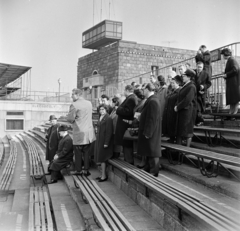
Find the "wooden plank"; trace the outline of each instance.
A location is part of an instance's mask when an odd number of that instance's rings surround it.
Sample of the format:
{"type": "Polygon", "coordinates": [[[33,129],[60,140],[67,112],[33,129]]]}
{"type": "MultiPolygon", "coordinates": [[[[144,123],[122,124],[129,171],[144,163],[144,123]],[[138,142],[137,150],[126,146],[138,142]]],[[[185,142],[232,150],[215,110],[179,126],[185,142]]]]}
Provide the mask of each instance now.
{"type": "Polygon", "coordinates": [[[46,215],[44,211],[44,205],[45,203],[42,189],[40,187],[39,189],[39,196],[40,206],[41,222],[42,231],[46,231],[46,222],[45,224],[46,215]]]}
{"type": "Polygon", "coordinates": [[[36,229],[38,226],[39,228],[41,224],[40,221],[40,215],[39,200],[39,194],[38,189],[36,186],[34,189],[34,196],[35,194],[34,201],[35,217],[35,225],[36,229]]]}
{"type": "Polygon", "coordinates": [[[239,113],[232,115],[234,114],[222,113],[209,113],[209,115],[223,117],[229,117],[240,118],[240,114],[239,113]]]}
{"type": "Polygon", "coordinates": [[[224,132],[231,133],[240,134],[240,129],[235,129],[225,128],[221,128],[206,126],[194,126],[194,130],[209,131],[224,132]]]}
{"type": "MultiPolygon", "coordinates": [[[[98,186],[94,187],[94,186],[90,180],[86,177],[83,177],[85,184],[86,182],[86,187],[92,192],[97,200],[98,201],[100,201],[103,207],[108,214],[108,215],[109,216],[104,218],[108,221],[106,222],[110,222],[112,228],[115,230],[115,224],[119,229],[123,231],[126,230],[124,226],[121,223],[116,215],[115,211],[109,205],[104,199],[100,193],[99,193],[98,189],[101,190],[98,186]]],[[[101,209],[100,209],[101,211],[103,210],[101,209]]],[[[119,213],[121,212],[119,211],[118,211],[119,213]]],[[[102,193],[104,194],[103,191],[102,193]]]]}
{"type": "Polygon", "coordinates": [[[87,200],[97,220],[102,229],[106,231],[110,231],[111,230],[104,219],[101,213],[97,207],[94,200],[91,197],[88,193],[84,186],[77,176],[73,176],[74,181],[78,184],[80,190],[83,194],[87,200]]]}
{"type": "Polygon", "coordinates": [[[47,220],[47,226],[48,230],[52,230],[53,228],[53,222],[51,213],[50,204],[50,203],[47,192],[45,191],[43,192],[45,203],[45,209],[47,220]]]}
{"type": "Polygon", "coordinates": [[[166,148],[183,152],[186,154],[189,154],[197,156],[203,158],[211,160],[213,160],[230,165],[237,166],[235,167],[240,167],[240,158],[238,157],[225,155],[220,153],[213,152],[206,150],[202,150],[194,148],[182,146],[182,145],[166,143],[167,142],[162,142],[162,144],[161,145],[166,148]]]}
{"type": "MultiPolygon", "coordinates": [[[[94,180],[91,180],[92,185],[93,185],[98,192],[102,197],[107,204],[111,207],[113,211],[121,222],[123,223],[126,229],[131,231],[135,231],[135,230],[132,226],[128,221],[118,209],[112,202],[111,200],[102,190],[97,184],[94,180]]],[[[121,228],[120,230],[122,230],[121,228]]]]}
{"type": "MultiPolygon", "coordinates": [[[[191,200],[188,200],[191,198],[185,198],[185,200],[183,195],[177,195],[177,194],[165,189],[166,188],[159,188],[159,184],[157,186],[155,181],[159,181],[159,179],[155,178],[149,174],[144,172],[143,171],[143,170],[138,169],[134,172],[128,168],[127,169],[124,165],[123,169],[126,173],[138,181],[152,190],[156,192],[161,194],[161,196],[175,204],[180,208],[187,212],[191,214],[196,218],[202,220],[200,221],[205,221],[211,226],[220,230],[224,227],[226,231],[227,230],[231,230],[231,227],[235,227],[234,228],[238,227],[231,218],[227,217],[223,214],[219,215],[221,213],[217,212],[214,213],[213,209],[201,204],[202,203],[197,203],[191,200]],[[136,174],[139,173],[142,172],[141,176],[136,174]],[[147,178],[145,177],[148,176],[147,178]]],[[[109,162],[115,166],[121,169],[121,165],[120,160],[110,160],[109,162]],[[119,162],[116,165],[115,162],[119,162]]]]}
{"type": "MultiPolygon", "coordinates": [[[[99,201],[95,201],[95,203],[99,209],[99,210],[105,219],[107,223],[110,227],[111,228],[110,230],[118,231],[121,229],[118,229],[118,228],[115,224],[113,220],[109,215],[109,214],[103,206],[101,202],[102,201],[97,200],[99,201]]],[[[126,229],[122,230],[124,231],[126,229]]],[[[104,227],[103,229],[105,230],[104,227]]]]}
{"type": "Polygon", "coordinates": [[[28,224],[29,231],[34,231],[34,197],[33,199],[34,195],[32,194],[34,194],[33,190],[35,189],[32,187],[30,189],[30,197],[29,202],[30,200],[29,207],[29,226],[28,224]]]}

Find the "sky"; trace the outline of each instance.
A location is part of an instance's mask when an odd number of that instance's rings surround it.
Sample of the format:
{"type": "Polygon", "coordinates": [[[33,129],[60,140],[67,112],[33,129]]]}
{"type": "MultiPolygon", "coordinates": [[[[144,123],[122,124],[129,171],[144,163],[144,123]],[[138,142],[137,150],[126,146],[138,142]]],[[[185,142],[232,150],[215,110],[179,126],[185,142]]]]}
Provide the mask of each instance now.
{"type": "Polygon", "coordinates": [[[134,41],[141,44],[147,44],[159,46],[168,46],[179,48],[197,50],[201,44],[205,44],[211,50],[235,42],[240,42],[240,0],[202,0],[198,1],[194,0],[0,0],[0,63],[7,63],[32,67],[31,76],[31,80],[32,90],[49,91],[58,91],[58,79],[61,78],[61,92],[70,92],[77,84],[77,66],[78,58],[83,56],[92,52],[91,49],[82,49],[82,32],[103,20],[109,19],[123,22],[123,40],[134,41]]]}

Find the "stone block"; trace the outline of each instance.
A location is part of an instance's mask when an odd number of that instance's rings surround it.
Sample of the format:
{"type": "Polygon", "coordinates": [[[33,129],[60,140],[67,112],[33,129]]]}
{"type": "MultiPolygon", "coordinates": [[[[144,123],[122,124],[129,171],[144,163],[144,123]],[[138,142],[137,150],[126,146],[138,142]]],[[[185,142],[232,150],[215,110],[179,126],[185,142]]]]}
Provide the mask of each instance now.
{"type": "Polygon", "coordinates": [[[151,190],[148,190],[149,200],[155,204],[160,208],[163,209],[164,207],[164,201],[162,196],[161,198],[161,194],[151,190]]]}
{"type": "Polygon", "coordinates": [[[114,182],[114,173],[111,171],[109,171],[108,174],[108,176],[111,182],[114,182]]]}
{"type": "Polygon", "coordinates": [[[182,219],[181,223],[184,228],[188,230],[200,231],[203,230],[205,231],[209,230],[209,231],[211,230],[209,226],[208,228],[208,225],[203,223],[196,219],[192,216],[191,215],[186,213],[187,212],[182,211],[182,219]]]}
{"type": "Polygon", "coordinates": [[[138,193],[137,194],[137,204],[143,209],[147,212],[150,213],[150,200],[143,195],[144,194],[138,193]]]}
{"type": "Polygon", "coordinates": [[[128,195],[131,199],[137,203],[137,191],[128,184],[129,188],[128,186],[128,195]]]}
{"type": "Polygon", "coordinates": [[[158,206],[151,202],[150,203],[150,214],[154,219],[155,220],[162,226],[163,226],[164,220],[164,214],[165,214],[163,210],[158,207],[158,206]]]}
{"type": "Polygon", "coordinates": [[[137,181],[134,179],[130,177],[128,179],[128,183],[130,187],[135,188],[133,189],[137,190],[137,181]]]}
{"type": "Polygon", "coordinates": [[[168,214],[165,213],[164,215],[163,228],[167,231],[173,231],[175,227],[175,222],[173,218],[168,214]]]}
{"type": "Polygon", "coordinates": [[[114,178],[113,182],[120,190],[121,188],[121,182],[122,182],[121,178],[115,175],[114,174],[114,178]]]}
{"type": "Polygon", "coordinates": [[[129,195],[129,186],[127,182],[123,181],[122,180],[121,186],[121,190],[127,195],[129,195]]]}
{"type": "Polygon", "coordinates": [[[173,204],[168,201],[164,201],[163,205],[163,209],[166,214],[171,214],[171,218],[172,217],[176,220],[178,220],[179,210],[177,206],[173,204]]]}

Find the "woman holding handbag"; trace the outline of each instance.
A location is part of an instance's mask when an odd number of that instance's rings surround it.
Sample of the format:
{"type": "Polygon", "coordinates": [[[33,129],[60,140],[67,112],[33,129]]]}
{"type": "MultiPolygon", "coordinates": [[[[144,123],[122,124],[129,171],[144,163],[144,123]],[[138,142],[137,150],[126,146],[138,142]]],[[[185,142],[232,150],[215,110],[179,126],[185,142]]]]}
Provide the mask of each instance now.
{"type": "Polygon", "coordinates": [[[96,137],[94,153],[95,161],[97,163],[101,163],[102,173],[99,177],[95,178],[100,182],[105,182],[108,178],[106,172],[107,161],[112,157],[113,151],[113,123],[112,119],[107,112],[107,108],[108,109],[106,105],[103,104],[99,106],[99,110],[100,116],[98,123],[98,130],[96,137]]]}

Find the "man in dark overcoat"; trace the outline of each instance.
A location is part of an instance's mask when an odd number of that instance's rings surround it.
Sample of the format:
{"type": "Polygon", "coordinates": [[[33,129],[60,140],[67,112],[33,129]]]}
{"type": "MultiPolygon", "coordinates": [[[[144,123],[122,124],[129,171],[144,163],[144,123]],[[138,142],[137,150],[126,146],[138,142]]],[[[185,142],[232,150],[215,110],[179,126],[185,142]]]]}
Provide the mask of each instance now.
{"type": "Polygon", "coordinates": [[[46,141],[46,161],[47,159],[50,163],[52,161],[54,156],[56,153],[60,139],[59,133],[58,132],[59,124],[57,124],[57,119],[55,115],[50,115],[50,116],[49,120],[52,125],[48,128],[45,141],[46,141]]]}
{"type": "Polygon", "coordinates": [[[133,113],[134,108],[137,104],[137,99],[133,92],[134,91],[134,87],[128,84],[125,88],[124,94],[126,98],[121,105],[117,108],[116,113],[118,117],[115,134],[114,138],[115,142],[114,141],[115,145],[121,145],[123,146],[124,160],[131,164],[134,164],[133,149],[133,141],[123,139],[125,131],[130,127],[130,124],[123,121],[124,120],[131,120],[131,122],[134,118],[134,111],[133,113]]]}
{"type": "Polygon", "coordinates": [[[197,114],[195,124],[198,126],[202,125],[204,121],[202,115],[202,114],[205,110],[206,104],[206,100],[207,90],[211,85],[211,80],[209,74],[205,71],[203,69],[204,65],[203,62],[199,61],[197,64],[197,68],[195,77],[193,79],[196,87],[197,93],[197,114]]]}
{"type": "Polygon", "coordinates": [[[205,45],[201,45],[195,57],[195,60],[197,64],[199,61],[203,62],[204,66],[203,70],[207,72],[209,75],[211,79],[212,74],[211,57],[211,53],[208,51],[206,46],[205,45]]]}
{"type": "Polygon", "coordinates": [[[225,69],[225,73],[223,77],[225,78],[226,82],[226,105],[230,105],[230,109],[229,113],[232,114],[236,114],[238,111],[238,107],[240,99],[240,69],[239,64],[236,60],[236,59],[232,57],[232,53],[230,49],[226,48],[221,51],[221,54],[223,54],[223,58],[227,61],[225,69]]]}
{"type": "Polygon", "coordinates": [[[73,143],[72,139],[69,135],[67,129],[68,131],[68,127],[66,125],[62,125],[59,127],[59,131],[60,135],[62,138],[59,143],[58,148],[55,154],[54,159],[50,165],[49,169],[51,174],[51,181],[47,183],[50,184],[57,183],[59,176],[61,176],[60,170],[73,161],[73,143]]]}
{"type": "Polygon", "coordinates": [[[154,94],[155,90],[155,86],[151,83],[148,83],[144,89],[144,94],[147,99],[143,107],[140,117],[139,131],[138,138],[138,155],[146,156],[146,164],[144,170],[157,177],[159,172],[159,157],[161,157],[161,109],[160,102],[158,96],[154,94]]]}

